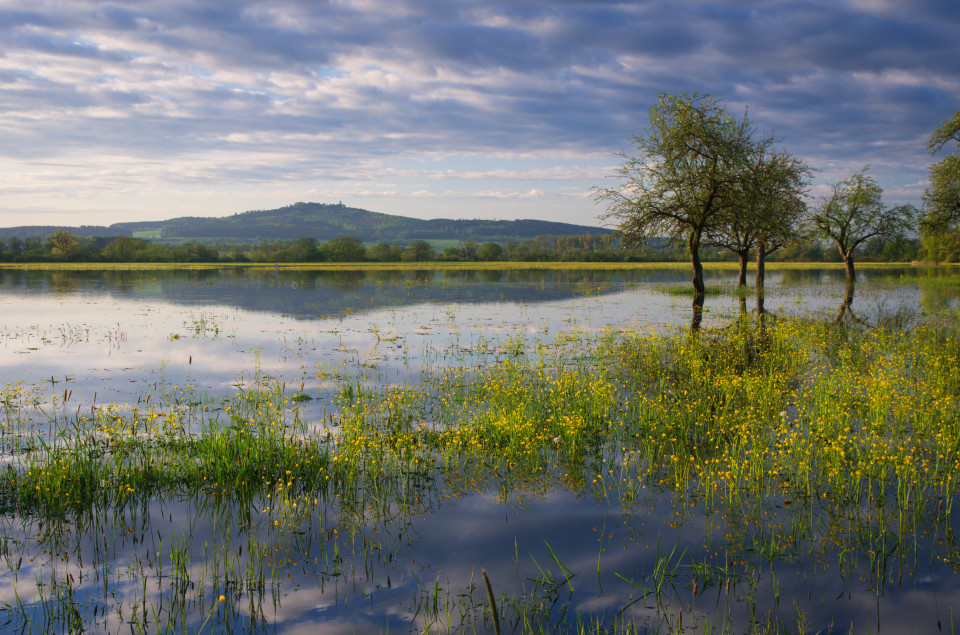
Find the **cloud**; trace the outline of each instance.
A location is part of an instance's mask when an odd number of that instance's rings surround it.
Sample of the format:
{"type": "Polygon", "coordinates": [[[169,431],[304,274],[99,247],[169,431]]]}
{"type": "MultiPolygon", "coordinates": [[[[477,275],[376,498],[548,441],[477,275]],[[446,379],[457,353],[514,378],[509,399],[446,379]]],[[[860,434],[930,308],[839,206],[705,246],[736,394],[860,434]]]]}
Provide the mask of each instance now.
{"type": "MultiPolygon", "coordinates": [[[[657,91],[712,92],[737,112],[747,107],[757,126],[783,138],[785,147],[827,173],[848,174],[871,162],[882,184],[910,197],[930,162],[922,139],[960,105],[959,7],[951,0],[922,0],[908,6],[889,0],[790,0],[786,2],[706,1],[630,3],[526,0],[506,2],[240,0],[198,3],[176,0],[121,5],[85,0],[54,7],[39,2],[26,11],[9,0],[0,3],[0,136],[0,168],[20,175],[16,189],[3,192],[0,207],[25,207],[46,199],[52,210],[63,204],[54,195],[81,176],[90,195],[105,198],[135,185],[145,191],[220,187],[231,204],[230,184],[298,181],[306,189],[337,179],[412,179],[397,183],[397,191],[447,193],[429,183],[457,179],[483,199],[496,192],[552,192],[547,184],[561,174],[587,189],[631,136],[642,132],[657,91]],[[500,169],[409,171],[400,166],[413,158],[503,157],[500,169]],[[522,163],[531,155],[552,164],[533,169],[522,163]],[[500,183],[527,179],[526,187],[502,187],[500,183]]],[[[209,202],[196,213],[232,213],[209,202]]]]}

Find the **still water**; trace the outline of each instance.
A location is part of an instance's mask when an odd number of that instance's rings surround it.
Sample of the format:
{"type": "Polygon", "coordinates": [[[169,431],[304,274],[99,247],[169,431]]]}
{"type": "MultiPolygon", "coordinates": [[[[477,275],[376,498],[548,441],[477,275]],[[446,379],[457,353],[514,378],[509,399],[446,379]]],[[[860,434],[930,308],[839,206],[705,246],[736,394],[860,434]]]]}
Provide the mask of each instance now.
{"type": "MultiPolygon", "coordinates": [[[[446,356],[476,355],[481,364],[500,341],[520,337],[528,340],[561,332],[595,333],[603,329],[635,328],[674,329],[691,322],[690,298],[663,292],[669,289],[687,289],[689,274],[683,269],[606,271],[598,270],[422,271],[266,271],[230,269],[216,270],[132,272],[0,271],[0,379],[69,389],[71,404],[84,408],[93,403],[134,403],[157,385],[190,386],[215,396],[224,396],[256,370],[302,386],[312,398],[325,396],[315,372],[322,367],[376,368],[380,382],[414,381],[424,365],[442,364],[446,356]]],[[[786,270],[768,274],[764,309],[775,314],[834,317],[844,298],[842,270],[786,270]]],[[[903,310],[947,306],[956,299],[943,289],[922,290],[918,285],[883,283],[901,276],[916,276],[914,269],[887,269],[861,271],[860,291],[854,305],[857,315],[869,319],[903,310]]],[[[735,296],[729,293],[707,297],[704,329],[722,325],[735,318],[740,307],[735,296]]],[[[728,288],[736,282],[733,272],[707,272],[707,286],[728,288]]]]}
{"type": "MultiPolygon", "coordinates": [[[[171,621],[188,632],[231,629],[271,632],[323,632],[487,630],[481,569],[498,590],[527,598],[554,622],[575,628],[574,613],[608,627],[625,618],[657,630],[704,629],[698,621],[663,623],[663,604],[703,610],[715,624],[739,633],[764,622],[764,612],[796,625],[798,611],[814,630],[857,625],[857,632],[923,632],[951,623],[952,607],[960,607],[960,584],[947,564],[914,562],[902,588],[882,598],[829,569],[828,561],[802,561],[795,575],[739,580],[732,594],[753,607],[725,614],[731,586],[647,593],[651,574],[659,566],[687,567],[690,556],[722,538],[726,521],[694,504],[687,510],[669,491],[651,492],[627,507],[581,485],[547,480],[508,492],[487,489],[430,491],[419,505],[366,526],[340,527],[337,539],[322,518],[306,523],[301,531],[270,533],[270,574],[259,589],[243,588],[234,608],[221,607],[201,589],[170,590],[173,574],[162,567],[182,566],[191,580],[212,582],[231,560],[250,566],[238,536],[250,531],[249,511],[192,500],[158,500],[63,530],[69,535],[45,536],[43,522],[14,515],[4,520],[6,562],[0,566],[0,622],[20,604],[33,621],[59,631],[68,620],[50,617],[49,593],[66,583],[85,629],[93,631],[155,631],[171,621]],[[171,544],[182,560],[165,565],[171,544]]],[[[416,384],[424,371],[451,365],[483,367],[501,359],[505,342],[527,348],[561,334],[595,335],[607,330],[642,329],[670,332],[686,328],[691,318],[691,297],[670,292],[690,285],[684,269],[451,271],[272,271],[227,269],[198,271],[66,272],[0,270],[0,383],[38,387],[78,415],[106,405],[140,404],[160,392],[212,403],[267,377],[303,398],[301,417],[316,429],[336,414],[334,377],[346,374],[377,385],[416,384]]],[[[862,268],[852,309],[857,320],[907,324],[918,315],[957,305],[958,290],[919,284],[935,270],[862,268]]],[[[764,308],[770,313],[832,320],[845,301],[842,269],[769,271],[764,308]]],[[[742,302],[730,292],[708,296],[702,328],[721,327],[738,318],[742,302]]],[[[736,280],[734,271],[707,272],[707,287],[728,289],[736,280]]],[[[516,611],[508,631],[525,629],[516,611]]]]}

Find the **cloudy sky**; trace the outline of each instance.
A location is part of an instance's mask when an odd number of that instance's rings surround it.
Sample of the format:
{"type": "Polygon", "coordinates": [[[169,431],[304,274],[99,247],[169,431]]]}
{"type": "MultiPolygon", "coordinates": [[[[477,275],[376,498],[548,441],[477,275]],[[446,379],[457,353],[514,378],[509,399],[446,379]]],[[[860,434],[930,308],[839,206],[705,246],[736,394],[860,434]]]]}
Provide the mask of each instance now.
{"type": "Polygon", "coordinates": [[[657,91],[712,93],[738,114],[746,107],[757,127],[782,139],[781,146],[818,169],[817,183],[832,182],[870,164],[890,202],[919,202],[931,158],[925,147],[930,131],[960,108],[960,2],[954,0],[646,0],[615,2],[599,0],[179,0],[0,0],[0,226],[31,224],[94,224],[274,208],[300,201],[333,202],[424,218],[538,218],[598,225],[591,187],[612,185],[617,151],[629,150],[629,137],[643,133],[657,91]]]}

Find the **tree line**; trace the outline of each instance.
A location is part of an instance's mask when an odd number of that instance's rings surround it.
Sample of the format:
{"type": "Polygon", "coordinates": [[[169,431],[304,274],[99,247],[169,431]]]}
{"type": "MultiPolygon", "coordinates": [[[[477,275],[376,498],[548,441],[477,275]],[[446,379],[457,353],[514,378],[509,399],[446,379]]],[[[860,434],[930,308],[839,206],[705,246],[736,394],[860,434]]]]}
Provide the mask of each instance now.
{"type": "MultiPolygon", "coordinates": [[[[292,241],[260,241],[252,243],[207,243],[191,241],[170,245],[127,236],[111,237],[92,237],[76,236],[66,230],[57,230],[45,237],[0,239],[0,262],[119,262],[199,263],[350,262],[490,262],[494,261],[537,262],[677,262],[687,259],[686,251],[664,239],[646,241],[625,247],[618,236],[597,234],[538,236],[532,239],[507,243],[464,241],[455,246],[438,249],[425,240],[415,240],[406,244],[392,243],[365,244],[356,236],[342,236],[323,242],[308,237],[292,241]]],[[[907,262],[923,257],[924,247],[916,237],[890,241],[876,236],[859,247],[859,254],[870,261],[907,262]]],[[[836,247],[813,241],[792,243],[768,258],[776,260],[814,262],[839,262],[843,259],[836,247]]],[[[702,261],[736,261],[735,253],[705,244],[700,251],[702,261]]]]}

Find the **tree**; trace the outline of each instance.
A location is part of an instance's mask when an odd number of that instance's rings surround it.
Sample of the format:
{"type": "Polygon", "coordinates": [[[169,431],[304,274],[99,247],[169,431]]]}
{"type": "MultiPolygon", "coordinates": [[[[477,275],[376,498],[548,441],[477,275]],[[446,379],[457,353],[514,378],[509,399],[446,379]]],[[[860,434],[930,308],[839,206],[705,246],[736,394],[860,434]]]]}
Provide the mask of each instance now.
{"type": "Polygon", "coordinates": [[[769,138],[754,142],[752,126],[745,112],[742,118],[732,117],[717,99],[709,96],[680,94],[676,96],[660,93],[658,103],[650,108],[650,123],[645,136],[634,136],[632,141],[638,151],[636,156],[620,153],[623,162],[616,175],[627,182],[618,188],[598,190],[594,198],[608,201],[609,208],[602,218],[615,221],[625,244],[637,244],[645,238],[668,237],[676,242],[685,242],[693,271],[692,283],[695,291],[693,328],[698,328],[705,293],[699,250],[704,237],[718,229],[722,222],[724,213],[743,189],[743,181],[751,157],[770,143],[769,138]]]}
{"type": "Polygon", "coordinates": [[[468,240],[461,243],[459,249],[462,260],[467,261],[473,261],[477,260],[478,244],[476,241],[468,240]]]}
{"type": "Polygon", "coordinates": [[[484,242],[479,247],[477,251],[477,258],[482,261],[493,261],[503,259],[504,249],[497,242],[484,242]]]}
{"type": "Polygon", "coordinates": [[[867,167],[857,173],[832,185],[832,192],[823,199],[809,218],[821,236],[834,242],[840,253],[845,265],[848,286],[853,286],[855,279],[854,252],[858,246],[875,236],[893,240],[902,238],[913,226],[915,221],[915,208],[906,204],[888,209],[882,202],[882,189],[874,178],[866,175],[867,167]]]}
{"type": "Polygon", "coordinates": [[[76,236],[69,232],[64,230],[57,230],[47,237],[47,243],[53,255],[66,259],[70,259],[76,251],[79,245],[79,241],[76,236]]]}
{"type": "MultiPolygon", "coordinates": [[[[939,244],[939,235],[947,234],[956,231],[956,226],[960,219],[960,152],[955,152],[930,165],[930,186],[926,191],[923,198],[925,213],[921,221],[921,229],[930,244],[939,244]]],[[[928,144],[931,154],[936,155],[951,141],[955,142],[960,150],[960,108],[952,118],[942,123],[931,135],[928,144]]],[[[939,259],[938,254],[934,252],[933,259],[939,259]]]]}
{"type": "Polygon", "coordinates": [[[806,207],[803,197],[809,182],[810,169],[805,163],[785,152],[770,152],[762,145],[749,163],[734,203],[725,207],[724,220],[709,236],[709,243],[729,250],[737,255],[739,264],[738,283],[741,311],[745,311],[745,298],[743,290],[746,285],[747,267],[751,251],[756,251],[756,275],[757,313],[763,313],[763,304],[766,257],[798,237],[800,222],[806,207]]]}
{"type": "Polygon", "coordinates": [[[147,241],[126,236],[119,236],[103,248],[103,256],[108,260],[122,262],[128,262],[133,261],[137,253],[145,249],[148,245],[147,241]]]}
{"type": "Polygon", "coordinates": [[[362,262],[366,254],[366,248],[362,240],[356,236],[341,236],[332,239],[323,244],[321,248],[329,260],[335,262],[362,262]]]}
{"type": "Polygon", "coordinates": [[[430,243],[424,240],[414,240],[407,245],[406,252],[410,260],[419,262],[432,260],[435,256],[434,250],[430,243]]]}
{"type": "Polygon", "coordinates": [[[278,260],[282,260],[288,262],[313,262],[318,260],[319,254],[316,239],[311,237],[301,237],[291,244],[278,252],[276,256],[278,260]]]}
{"type": "Polygon", "coordinates": [[[24,243],[22,239],[16,236],[11,236],[8,241],[8,244],[6,252],[8,260],[13,261],[17,260],[22,256],[24,249],[24,243]]]}
{"type": "Polygon", "coordinates": [[[400,261],[402,256],[403,248],[396,244],[379,243],[368,248],[366,255],[370,260],[381,262],[387,262],[400,261]]]}
{"type": "Polygon", "coordinates": [[[230,245],[228,249],[229,256],[232,261],[236,263],[250,261],[246,254],[246,251],[243,245],[238,243],[230,245]]]}
{"type": "Polygon", "coordinates": [[[802,222],[807,211],[804,196],[809,185],[811,170],[804,162],[786,153],[775,153],[758,165],[759,174],[752,182],[754,186],[754,221],[756,225],[756,287],[761,295],[765,277],[765,258],[800,237],[802,222]]]}

